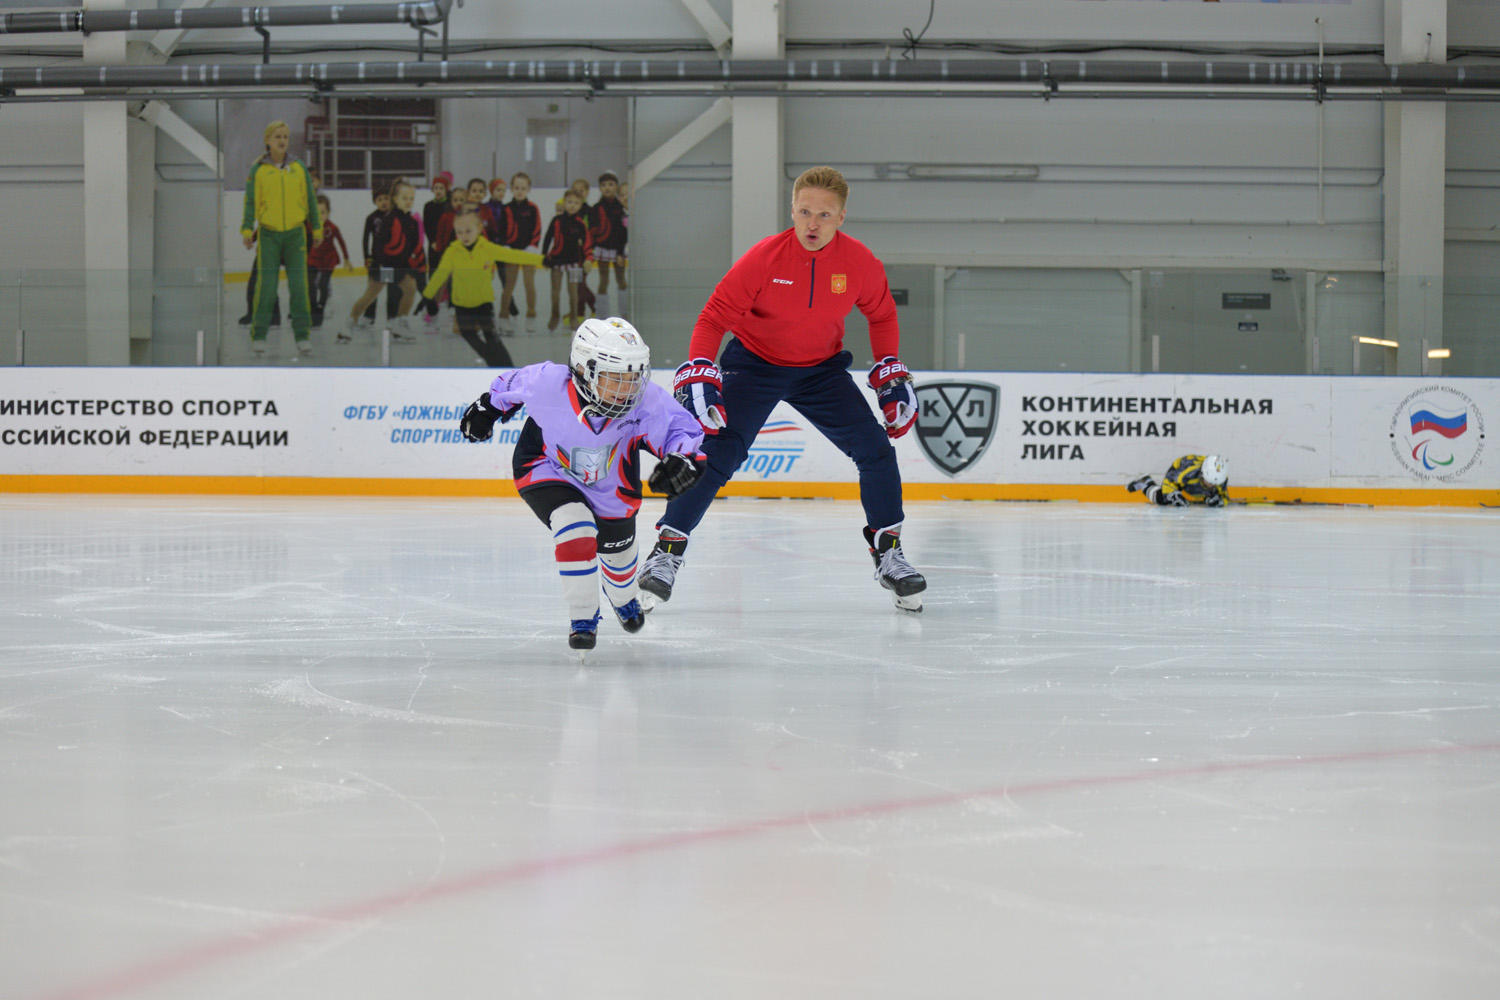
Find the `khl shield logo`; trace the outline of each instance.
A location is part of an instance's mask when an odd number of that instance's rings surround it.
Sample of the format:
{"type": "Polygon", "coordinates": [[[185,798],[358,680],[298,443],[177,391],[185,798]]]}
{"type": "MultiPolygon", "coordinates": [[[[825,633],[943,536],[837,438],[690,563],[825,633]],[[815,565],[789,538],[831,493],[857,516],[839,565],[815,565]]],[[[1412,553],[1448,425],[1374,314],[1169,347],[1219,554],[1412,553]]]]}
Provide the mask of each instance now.
{"type": "Polygon", "coordinates": [[[918,441],[931,462],[948,475],[955,476],[978,460],[992,439],[997,418],[999,389],[993,384],[960,382],[933,382],[919,385],[916,392],[919,410],[916,432],[918,441]]]}

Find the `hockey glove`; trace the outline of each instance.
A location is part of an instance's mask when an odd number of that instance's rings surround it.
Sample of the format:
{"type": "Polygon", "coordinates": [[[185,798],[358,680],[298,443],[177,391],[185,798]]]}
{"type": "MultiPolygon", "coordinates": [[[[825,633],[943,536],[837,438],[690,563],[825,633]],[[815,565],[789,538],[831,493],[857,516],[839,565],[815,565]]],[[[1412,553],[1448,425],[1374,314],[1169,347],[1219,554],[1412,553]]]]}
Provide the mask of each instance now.
{"type": "Polygon", "coordinates": [[[675,498],[693,486],[701,476],[706,461],[701,458],[693,458],[680,453],[669,453],[657,465],[647,482],[653,491],[663,494],[670,499],[675,498]]]}
{"type": "Polygon", "coordinates": [[[713,362],[699,357],[681,365],[674,376],[673,389],[674,398],[699,421],[707,435],[714,435],[726,425],[726,412],[723,404],[721,372],[713,362]]]}
{"type": "Polygon", "coordinates": [[[876,392],[878,405],[882,412],[884,425],[889,438],[895,439],[907,434],[918,417],[918,406],[912,377],[908,367],[893,356],[887,356],[871,368],[868,381],[871,388],[876,392]]]}
{"type": "Polygon", "coordinates": [[[516,404],[504,410],[497,409],[490,400],[490,395],[488,390],[470,405],[461,418],[460,427],[461,432],[466,439],[472,442],[489,440],[492,435],[494,423],[498,420],[503,423],[512,418],[521,408],[521,404],[516,404]]]}
{"type": "Polygon", "coordinates": [[[1166,502],[1165,505],[1179,507],[1187,507],[1190,503],[1186,496],[1180,491],[1175,491],[1169,494],[1164,494],[1166,502]]]}
{"type": "Polygon", "coordinates": [[[1208,507],[1219,507],[1225,504],[1225,497],[1216,491],[1207,495],[1204,500],[1204,505],[1208,507]]]}

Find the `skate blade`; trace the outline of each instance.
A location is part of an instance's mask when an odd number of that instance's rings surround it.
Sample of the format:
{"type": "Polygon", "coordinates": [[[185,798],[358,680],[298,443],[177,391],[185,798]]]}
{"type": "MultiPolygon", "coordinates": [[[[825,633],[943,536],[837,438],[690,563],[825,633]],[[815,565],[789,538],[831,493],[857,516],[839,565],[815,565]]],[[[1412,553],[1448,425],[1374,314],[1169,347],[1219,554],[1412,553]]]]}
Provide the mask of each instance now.
{"type": "Polygon", "coordinates": [[[904,596],[892,594],[896,609],[910,613],[921,613],[923,610],[923,603],[919,594],[904,596]]]}
{"type": "Polygon", "coordinates": [[[640,590],[637,598],[643,611],[648,614],[656,608],[657,604],[657,597],[646,590],[640,590]]]}

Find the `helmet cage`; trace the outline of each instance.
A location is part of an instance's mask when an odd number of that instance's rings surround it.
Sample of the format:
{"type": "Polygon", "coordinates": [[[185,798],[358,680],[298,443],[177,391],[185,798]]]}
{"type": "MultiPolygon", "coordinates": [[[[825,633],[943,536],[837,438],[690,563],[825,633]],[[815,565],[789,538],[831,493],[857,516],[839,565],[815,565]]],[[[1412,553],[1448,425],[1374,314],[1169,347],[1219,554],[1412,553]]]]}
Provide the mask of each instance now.
{"type": "Polygon", "coordinates": [[[608,419],[623,417],[639,404],[649,380],[650,363],[648,347],[631,324],[619,318],[591,319],[580,326],[574,338],[570,358],[573,381],[584,411],[608,419]]]}

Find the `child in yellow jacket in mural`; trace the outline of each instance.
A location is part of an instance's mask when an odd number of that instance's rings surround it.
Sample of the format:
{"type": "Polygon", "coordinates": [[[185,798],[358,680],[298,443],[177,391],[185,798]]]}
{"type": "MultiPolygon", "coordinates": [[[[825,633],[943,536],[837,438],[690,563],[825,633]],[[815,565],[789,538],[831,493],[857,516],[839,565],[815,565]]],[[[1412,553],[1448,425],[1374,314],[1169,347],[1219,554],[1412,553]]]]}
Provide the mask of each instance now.
{"type": "Polygon", "coordinates": [[[419,311],[427,300],[435,299],[445,283],[451,280],[450,298],[460,334],[490,367],[514,367],[508,351],[498,336],[495,319],[493,280],[497,263],[535,265],[540,263],[542,255],[493,244],[482,235],[480,217],[473,207],[465,206],[455,217],[453,225],[454,238],[444,252],[414,311],[419,311]]]}
{"type": "Polygon", "coordinates": [[[241,233],[245,248],[257,247],[257,286],[252,322],[252,348],[257,355],[265,354],[267,333],[276,301],[280,271],[285,268],[289,291],[289,316],[299,352],[305,354],[311,351],[310,333],[311,321],[307,274],[307,229],[315,241],[322,239],[322,226],[311,175],[300,161],[288,155],[291,131],[285,122],[273,121],[264,131],[266,153],[255,162],[247,179],[241,233]]]}

